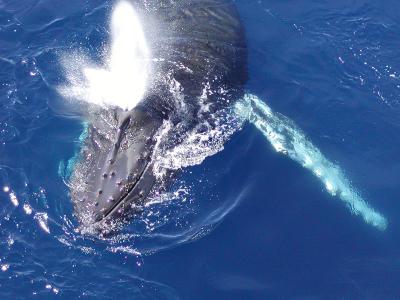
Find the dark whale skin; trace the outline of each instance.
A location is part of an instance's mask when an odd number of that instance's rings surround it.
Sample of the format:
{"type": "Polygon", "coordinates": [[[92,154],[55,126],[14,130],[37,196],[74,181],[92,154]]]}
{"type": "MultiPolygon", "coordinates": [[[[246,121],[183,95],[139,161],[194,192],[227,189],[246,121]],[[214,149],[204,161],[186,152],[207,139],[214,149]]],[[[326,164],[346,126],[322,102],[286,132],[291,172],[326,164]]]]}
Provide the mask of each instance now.
{"type": "Polygon", "coordinates": [[[182,132],[205,120],[213,124],[214,113],[232,104],[243,95],[243,87],[247,79],[247,53],[245,35],[237,10],[231,0],[150,0],[146,1],[131,1],[143,20],[145,35],[149,37],[153,56],[157,62],[153,65],[151,85],[141,103],[130,111],[124,111],[119,108],[90,108],[87,115],[88,129],[70,179],[70,193],[74,206],[74,213],[81,225],[80,229],[95,228],[97,232],[109,232],[117,224],[123,224],[139,211],[146,202],[146,198],[157,182],[153,169],[153,153],[157,141],[155,137],[164,120],[170,120],[175,127],[173,135],[177,137],[182,132]],[[179,112],[174,96],[166,82],[177,82],[183,92],[182,102],[185,106],[185,114],[179,112]],[[203,96],[207,84],[207,96],[203,96]],[[206,104],[207,110],[200,109],[206,104]],[[203,95],[202,101],[197,100],[203,95]]]}

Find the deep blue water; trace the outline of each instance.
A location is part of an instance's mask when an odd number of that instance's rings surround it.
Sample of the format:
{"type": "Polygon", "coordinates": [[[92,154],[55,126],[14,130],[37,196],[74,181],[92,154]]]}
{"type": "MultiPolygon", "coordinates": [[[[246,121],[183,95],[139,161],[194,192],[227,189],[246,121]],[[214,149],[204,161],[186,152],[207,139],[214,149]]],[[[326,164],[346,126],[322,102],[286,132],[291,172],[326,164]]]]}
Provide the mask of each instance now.
{"type": "Polygon", "coordinates": [[[400,142],[400,61],[398,57],[400,46],[400,4],[396,1],[343,1],[261,1],[236,0],[246,30],[249,49],[249,82],[246,88],[268,104],[271,108],[293,120],[326,157],[341,167],[366,200],[388,219],[388,228],[382,232],[350,213],[342,202],[328,194],[321,184],[310,172],[275,151],[256,128],[249,123],[231,138],[223,151],[184,172],[179,180],[190,187],[188,198],[193,200],[158,205],[159,215],[152,219],[169,219],[148,232],[139,221],[135,226],[139,236],[121,241],[100,241],[77,234],[67,187],[59,173],[60,164],[73,156],[78,146],[82,125],[74,113],[66,109],[56,87],[65,80],[60,61],[60,55],[82,48],[96,59],[99,47],[107,39],[108,16],[112,5],[111,1],[0,0],[0,186],[5,189],[0,195],[0,299],[346,299],[400,299],[400,255],[400,205],[399,164],[400,142]],[[192,238],[218,209],[228,213],[192,238]]]}

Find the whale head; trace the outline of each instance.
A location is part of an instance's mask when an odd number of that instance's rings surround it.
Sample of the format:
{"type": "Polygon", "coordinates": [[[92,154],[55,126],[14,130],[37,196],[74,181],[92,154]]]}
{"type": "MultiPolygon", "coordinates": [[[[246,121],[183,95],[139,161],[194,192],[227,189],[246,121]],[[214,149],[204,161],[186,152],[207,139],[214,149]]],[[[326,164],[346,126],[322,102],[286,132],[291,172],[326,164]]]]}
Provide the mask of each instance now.
{"type": "MultiPolygon", "coordinates": [[[[84,63],[77,67],[74,58],[68,64],[73,69],[66,68],[69,85],[59,91],[68,98],[82,100],[87,127],[79,155],[75,161],[69,183],[71,197],[74,204],[74,212],[81,225],[82,230],[92,227],[99,227],[102,232],[111,228],[114,221],[127,220],[141,210],[150,191],[160,183],[154,172],[154,155],[157,143],[155,139],[165,119],[172,129],[163,136],[161,148],[165,146],[170,147],[181,142],[180,137],[194,128],[205,131],[208,126],[200,126],[206,123],[212,127],[220,123],[215,121],[216,114],[241,98],[247,77],[247,49],[244,31],[233,0],[188,0],[184,1],[119,1],[112,13],[110,46],[105,53],[107,57],[102,65],[94,63],[84,63]],[[92,113],[91,105],[98,107],[92,113]],[[90,107],[86,115],[86,104],[90,107]]],[[[169,179],[176,171],[164,170],[169,179]]]]}
{"type": "MultiPolygon", "coordinates": [[[[156,143],[156,135],[162,123],[162,119],[141,108],[136,108],[128,112],[120,111],[91,124],[88,130],[81,154],[80,161],[75,167],[71,180],[71,196],[73,200],[76,215],[83,226],[96,225],[113,222],[130,219],[132,215],[140,211],[145,202],[146,198],[156,182],[156,177],[153,170],[153,155],[156,143]],[[107,127],[111,121],[115,121],[114,126],[107,127]]],[[[105,228],[110,229],[109,223],[105,228]]]]}

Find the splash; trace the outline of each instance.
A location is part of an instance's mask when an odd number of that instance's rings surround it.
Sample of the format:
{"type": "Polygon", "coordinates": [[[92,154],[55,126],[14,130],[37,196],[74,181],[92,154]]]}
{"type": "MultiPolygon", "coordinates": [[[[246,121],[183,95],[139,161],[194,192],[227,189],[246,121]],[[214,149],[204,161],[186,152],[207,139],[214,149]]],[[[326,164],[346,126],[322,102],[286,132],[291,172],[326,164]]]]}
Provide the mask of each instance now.
{"type": "Polygon", "coordinates": [[[65,97],[104,106],[116,106],[129,110],[136,106],[142,99],[145,94],[150,71],[150,52],[139,17],[130,3],[126,1],[120,1],[113,10],[110,27],[111,31],[111,47],[106,53],[107,58],[102,66],[96,66],[88,61],[90,60],[82,54],[75,54],[64,57],[62,61],[66,74],[68,85],[59,88],[59,92],[65,97]]]}
{"type": "Polygon", "coordinates": [[[290,120],[284,116],[274,112],[263,102],[257,97],[253,95],[246,95],[243,101],[237,103],[235,108],[238,114],[247,119],[258,128],[272,145],[276,151],[289,157],[313,173],[323,184],[327,192],[333,196],[336,196],[346,203],[352,213],[361,216],[365,222],[374,226],[381,230],[385,230],[387,226],[387,220],[379,213],[374,210],[369,204],[365,202],[357,191],[352,185],[339,166],[332,163],[313,145],[296,125],[290,120]]]}
{"type": "Polygon", "coordinates": [[[153,157],[155,162],[154,167],[155,174],[162,174],[162,169],[177,170],[200,164],[207,158],[216,154],[224,149],[224,145],[230,138],[230,137],[242,127],[243,121],[234,114],[233,110],[225,109],[214,114],[212,118],[220,119],[218,126],[213,126],[206,121],[200,123],[193,128],[187,131],[177,139],[171,139],[170,131],[173,132],[173,126],[170,121],[165,121],[157,137],[161,141],[166,138],[167,145],[156,145],[153,157]]]}

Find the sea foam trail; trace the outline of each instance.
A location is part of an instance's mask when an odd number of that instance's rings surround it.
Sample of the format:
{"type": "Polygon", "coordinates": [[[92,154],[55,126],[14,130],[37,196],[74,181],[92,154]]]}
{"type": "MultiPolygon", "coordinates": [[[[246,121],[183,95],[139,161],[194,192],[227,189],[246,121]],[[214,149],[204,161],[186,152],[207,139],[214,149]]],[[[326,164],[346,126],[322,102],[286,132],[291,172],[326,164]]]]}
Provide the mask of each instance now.
{"type": "Polygon", "coordinates": [[[238,114],[248,120],[257,127],[271,144],[276,151],[289,157],[313,173],[324,185],[327,192],[333,196],[336,196],[346,203],[353,214],[361,216],[365,222],[372,225],[381,230],[385,230],[387,226],[387,221],[384,216],[377,212],[366,202],[362,198],[355,188],[351,184],[349,180],[339,166],[332,163],[311,143],[300,129],[288,118],[278,113],[273,112],[267,105],[256,96],[247,93],[242,101],[237,103],[235,109],[238,114]]]}

